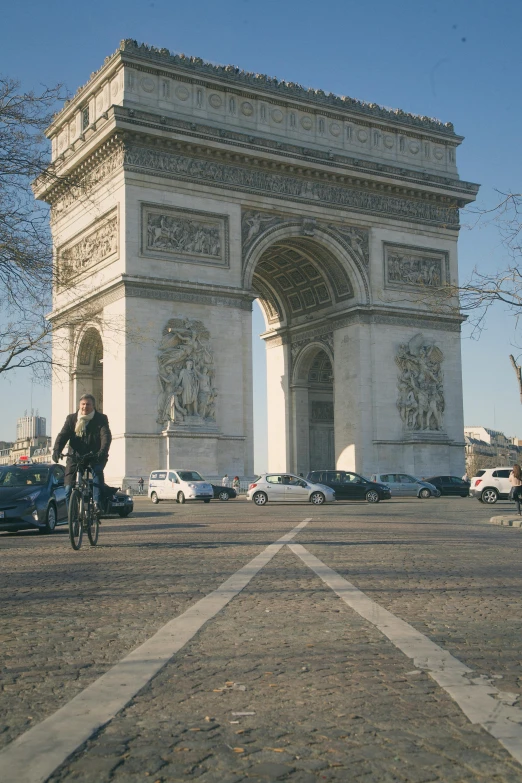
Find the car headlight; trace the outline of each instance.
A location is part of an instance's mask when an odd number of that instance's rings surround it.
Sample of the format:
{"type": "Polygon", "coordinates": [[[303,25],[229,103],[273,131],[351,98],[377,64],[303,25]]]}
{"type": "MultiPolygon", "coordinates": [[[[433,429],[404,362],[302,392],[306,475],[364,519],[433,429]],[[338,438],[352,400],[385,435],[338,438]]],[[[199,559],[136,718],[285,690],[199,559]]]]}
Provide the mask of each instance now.
{"type": "Polygon", "coordinates": [[[38,490],[28,495],[23,497],[22,500],[27,502],[34,503],[37,498],[40,494],[41,490],[38,490]]]}
{"type": "Polygon", "coordinates": [[[197,485],[190,483],[189,482],[188,487],[189,487],[193,489],[196,489],[197,487],[197,485]]]}

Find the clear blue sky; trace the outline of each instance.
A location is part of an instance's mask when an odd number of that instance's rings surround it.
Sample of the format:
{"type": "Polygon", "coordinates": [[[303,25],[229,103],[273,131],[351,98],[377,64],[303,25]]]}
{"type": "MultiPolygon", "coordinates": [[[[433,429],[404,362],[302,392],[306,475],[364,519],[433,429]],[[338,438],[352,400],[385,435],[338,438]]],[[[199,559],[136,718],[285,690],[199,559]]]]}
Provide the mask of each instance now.
{"type": "MultiPolygon", "coordinates": [[[[495,189],[519,191],[522,185],[520,134],[522,109],[520,105],[522,4],[519,0],[382,0],[325,0],[317,4],[304,0],[220,0],[181,1],[177,0],[94,0],[82,5],[50,0],[43,2],[10,3],[3,6],[0,36],[0,72],[21,79],[26,87],[63,82],[73,93],[125,37],[223,64],[227,63],[340,94],[454,122],[456,132],[467,137],[457,156],[461,178],[481,183],[480,204],[487,207],[495,204],[495,189]]],[[[479,340],[470,340],[469,329],[464,328],[463,353],[465,423],[482,424],[522,437],[521,410],[516,380],[508,358],[515,341],[515,321],[499,308],[491,315],[479,340]]],[[[503,264],[507,256],[494,227],[466,228],[473,221],[464,214],[460,243],[461,279],[465,279],[474,265],[488,270],[503,264]]],[[[9,380],[0,380],[0,440],[15,436],[15,420],[30,404],[30,378],[21,374],[9,380]]],[[[256,470],[265,468],[263,354],[255,347],[257,429],[256,470]]],[[[50,417],[50,391],[34,386],[33,405],[50,417]]],[[[258,333],[264,326],[258,314],[253,321],[258,333]]]]}

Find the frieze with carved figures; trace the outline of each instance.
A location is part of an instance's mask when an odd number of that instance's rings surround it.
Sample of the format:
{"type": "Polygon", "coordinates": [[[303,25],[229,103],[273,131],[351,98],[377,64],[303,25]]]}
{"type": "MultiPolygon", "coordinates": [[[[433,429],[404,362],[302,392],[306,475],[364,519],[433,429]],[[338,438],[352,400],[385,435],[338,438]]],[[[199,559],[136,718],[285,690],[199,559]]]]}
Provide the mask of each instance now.
{"type": "Polygon", "coordinates": [[[208,263],[221,266],[229,266],[228,216],[183,209],[171,209],[166,207],[142,204],[142,251],[143,255],[208,263]]]}

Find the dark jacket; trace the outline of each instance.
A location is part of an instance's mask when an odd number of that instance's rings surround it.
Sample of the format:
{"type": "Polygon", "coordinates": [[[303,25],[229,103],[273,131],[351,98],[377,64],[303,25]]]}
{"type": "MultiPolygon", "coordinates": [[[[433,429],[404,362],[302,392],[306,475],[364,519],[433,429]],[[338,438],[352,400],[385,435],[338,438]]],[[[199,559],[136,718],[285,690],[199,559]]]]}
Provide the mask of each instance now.
{"type": "Polygon", "coordinates": [[[73,462],[75,456],[81,456],[90,452],[95,453],[102,451],[105,455],[103,462],[107,462],[107,459],[112,437],[107,416],[97,411],[96,411],[92,419],[87,423],[85,437],[79,437],[75,432],[78,415],[76,412],[67,416],[63,427],[56,439],[54,446],[54,452],[61,453],[68,442],[73,454],[73,462]]]}

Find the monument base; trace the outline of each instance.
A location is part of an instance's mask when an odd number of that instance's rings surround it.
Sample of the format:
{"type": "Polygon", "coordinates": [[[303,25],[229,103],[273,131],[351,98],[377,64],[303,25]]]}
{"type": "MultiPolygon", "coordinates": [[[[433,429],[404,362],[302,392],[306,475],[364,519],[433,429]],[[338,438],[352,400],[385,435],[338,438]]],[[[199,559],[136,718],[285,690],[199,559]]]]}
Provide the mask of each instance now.
{"type": "Polygon", "coordinates": [[[232,475],[244,475],[244,436],[237,436],[223,435],[217,428],[213,431],[196,427],[172,425],[161,432],[161,467],[168,469],[188,469],[197,470],[204,477],[214,477],[226,474],[232,475]]]}

